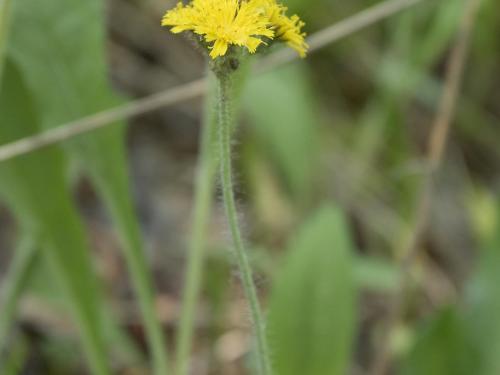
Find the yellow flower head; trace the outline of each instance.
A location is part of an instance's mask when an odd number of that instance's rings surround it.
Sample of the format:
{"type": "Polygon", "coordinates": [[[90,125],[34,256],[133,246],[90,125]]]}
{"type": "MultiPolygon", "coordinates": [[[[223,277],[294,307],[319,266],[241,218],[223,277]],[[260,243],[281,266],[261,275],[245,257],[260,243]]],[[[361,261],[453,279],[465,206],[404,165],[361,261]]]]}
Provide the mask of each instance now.
{"type": "Polygon", "coordinates": [[[284,41],[291,47],[298,51],[301,56],[305,56],[307,46],[304,41],[305,34],[300,31],[305,24],[296,16],[289,18],[285,15],[286,8],[277,4],[275,0],[193,0],[187,5],[180,3],[173,9],[167,12],[163,18],[162,25],[172,27],[171,32],[176,33],[191,31],[202,36],[209,45],[210,55],[213,59],[225,55],[230,45],[245,47],[250,53],[254,53],[261,44],[265,43],[264,39],[271,40],[275,37],[284,41]]]}
{"type": "Polygon", "coordinates": [[[305,41],[306,34],[300,30],[306,25],[296,14],[291,17],[286,16],[287,8],[273,0],[256,0],[259,4],[266,17],[268,18],[272,28],[275,32],[275,38],[280,39],[287,43],[289,46],[297,51],[301,57],[305,57],[308,47],[307,43],[305,41]]]}

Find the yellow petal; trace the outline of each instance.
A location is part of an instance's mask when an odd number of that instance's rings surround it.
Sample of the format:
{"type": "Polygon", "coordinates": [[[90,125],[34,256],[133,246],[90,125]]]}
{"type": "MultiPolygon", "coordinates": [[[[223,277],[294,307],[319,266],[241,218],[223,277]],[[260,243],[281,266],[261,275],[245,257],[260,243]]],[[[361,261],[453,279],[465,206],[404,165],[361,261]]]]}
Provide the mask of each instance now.
{"type": "Polygon", "coordinates": [[[226,53],[228,49],[228,43],[224,41],[220,40],[216,40],[214,44],[210,53],[211,58],[214,59],[220,56],[224,56],[226,53]]]}

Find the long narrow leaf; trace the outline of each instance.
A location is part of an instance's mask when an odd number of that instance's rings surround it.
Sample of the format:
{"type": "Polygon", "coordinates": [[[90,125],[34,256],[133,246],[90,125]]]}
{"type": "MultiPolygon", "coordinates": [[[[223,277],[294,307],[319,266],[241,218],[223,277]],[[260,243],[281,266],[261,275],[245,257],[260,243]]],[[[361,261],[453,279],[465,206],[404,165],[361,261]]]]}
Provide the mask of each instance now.
{"type": "MultiPolygon", "coordinates": [[[[43,108],[42,123],[44,128],[51,128],[67,121],[73,120],[117,104],[118,100],[109,87],[106,76],[107,71],[104,50],[104,20],[101,0],[46,0],[41,8],[36,0],[18,0],[15,11],[15,19],[9,51],[21,67],[39,107],[43,108]],[[29,29],[23,26],[27,24],[31,25],[29,29]]],[[[152,352],[156,373],[163,375],[167,372],[166,353],[161,325],[155,315],[151,276],[149,272],[138,225],[130,199],[124,141],[124,124],[115,125],[78,138],[67,143],[66,148],[91,179],[101,196],[116,225],[121,241],[128,267],[143,315],[147,335],[152,352]]]]}
{"type": "MultiPolygon", "coordinates": [[[[20,222],[38,232],[42,238],[41,242],[52,265],[54,273],[70,301],[75,320],[79,327],[84,345],[94,374],[103,375],[108,373],[105,347],[102,335],[100,313],[100,299],[82,227],[66,186],[65,167],[62,155],[57,149],[51,148],[33,154],[27,155],[0,165],[0,192],[12,209],[20,222]]],[[[39,122],[33,102],[20,73],[13,63],[6,62],[5,74],[0,93],[0,144],[37,132],[39,122]]]]}

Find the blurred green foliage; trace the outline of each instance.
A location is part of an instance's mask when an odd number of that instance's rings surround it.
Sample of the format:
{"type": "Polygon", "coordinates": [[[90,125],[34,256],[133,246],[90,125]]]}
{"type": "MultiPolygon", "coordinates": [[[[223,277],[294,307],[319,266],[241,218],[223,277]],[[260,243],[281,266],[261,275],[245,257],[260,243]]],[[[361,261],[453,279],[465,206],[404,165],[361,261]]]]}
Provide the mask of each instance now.
{"type": "MultiPolygon", "coordinates": [[[[116,105],[120,102],[109,87],[104,49],[104,25],[101,1],[72,2],[55,0],[48,1],[38,11],[33,12],[34,3],[28,0],[15,2],[12,16],[14,20],[9,35],[6,51],[19,73],[15,75],[12,70],[6,70],[4,80],[13,87],[23,87],[27,92],[24,97],[12,97],[12,93],[4,100],[15,100],[4,106],[14,114],[2,116],[2,130],[11,131],[26,129],[22,134],[12,134],[2,139],[3,143],[35,133],[116,105]],[[32,113],[31,117],[18,118],[24,113],[32,113]],[[17,77],[26,83],[10,82],[17,77]]],[[[117,124],[65,143],[67,153],[91,179],[100,193],[114,220],[122,241],[124,252],[138,297],[150,341],[155,368],[160,373],[166,372],[165,360],[166,356],[161,330],[153,311],[153,299],[149,275],[136,219],[129,197],[128,178],[125,151],[123,124],[117,124]]],[[[94,359],[90,362],[96,373],[107,373],[104,345],[99,337],[99,318],[90,316],[92,310],[103,310],[84,295],[94,293],[94,276],[83,274],[79,279],[79,273],[71,269],[81,263],[81,272],[85,272],[85,261],[79,259],[77,254],[88,257],[88,250],[82,245],[73,245],[71,240],[84,242],[82,228],[75,232],[71,218],[78,216],[74,208],[62,206],[67,211],[58,211],[56,203],[64,204],[64,197],[69,194],[67,168],[60,150],[51,150],[59,156],[54,160],[45,160],[35,155],[28,156],[39,164],[28,170],[22,166],[14,169],[27,173],[25,179],[16,182],[16,188],[9,190],[16,195],[25,190],[27,197],[20,200],[10,199],[16,205],[23,204],[28,206],[19,216],[22,221],[30,218],[36,223],[43,222],[48,226],[42,236],[57,235],[60,239],[59,247],[69,261],[76,262],[73,266],[60,266],[62,272],[69,273],[66,278],[59,281],[65,286],[82,289],[72,292],[76,316],[81,316],[84,337],[89,336],[87,350],[94,359]],[[58,170],[58,178],[52,178],[49,167],[44,167],[45,163],[58,170]],[[31,214],[29,209],[41,204],[50,205],[31,214]],[[74,281],[70,283],[67,277],[75,277],[74,281]],[[35,183],[29,183],[32,178],[36,178],[35,183]],[[67,230],[62,225],[70,226],[67,230]]],[[[4,87],[2,93],[7,94],[14,90],[10,87],[4,87]]],[[[9,176],[5,184],[14,183],[15,179],[9,176]]]]}
{"type": "MultiPolygon", "coordinates": [[[[4,163],[1,167],[1,192],[15,213],[23,230],[41,239],[38,245],[44,249],[56,276],[71,303],[75,318],[80,328],[84,344],[92,367],[96,374],[106,374],[106,353],[102,333],[99,307],[100,299],[83,230],[67,189],[63,156],[59,149],[51,148],[4,163]]],[[[32,98],[20,73],[14,64],[7,62],[0,96],[0,109],[2,116],[0,139],[6,142],[37,132],[39,122],[32,98]]]]}
{"type": "MultiPolygon", "coordinates": [[[[463,6],[464,0],[428,1],[289,66],[250,78],[243,95],[241,145],[244,154],[241,190],[252,192],[247,198],[253,226],[249,230],[254,266],[270,280],[268,328],[276,375],[342,375],[355,371],[367,372],[375,352],[382,313],[370,302],[374,299],[382,303],[397,290],[397,258],[415,213],[415,197],[422,170],[422,151],[441,91],[443,70],[463,6]]],[[[414,294],[407,296],[409,306],[402,322],[409,332],[408,346],[394,353],[394,372],[409,375],[500,374],[500,236],[498,185],[500,109],[498,105],[500,54],[500,2],[484,0],[474,38],[463,93],[459,102],[439,197],[435,197],[430,229],[414,270],[414,294]],[[485,203],[470,191],[487,191],[493,197],[485,203]],[[460,261],[466,272],[458,278],[453,265],[460,261]],[[474,238],[458,248],[464,234],[474,238]],[[450,179],[450,170],[457,171],[459,181],[450,179]],[[458,203],[452,208],[446,205],[448,197],[458,203]],[[446,226],[435,218],[441,214],[446,218],[446,226]],[[453,227],[456,218],[464,222],[453,227]]],[[[118,328],[103,285],[96,276],[89,241],[72,198],[72,190],[77,181],[70,166],[77,165],[78,177],[88,176],[114,222],[142,308],[157,370],[165,366],[162,331],[153,317],[151,283],[138,224],[130,198],[124,124],[119,123],[64,143],[0,164],[0,195],[18,223],[18,244],[3,283],[0,322],[0,372],[19,374],[28,354],[26,338],[6,334],[16,316],[18,297],[23,293],[36,293],[64,315],[69,311],[79,330],[94,374],[109,374],[116,360],[122,367],[145,360],[118,328]]],[[[3,69],[0,96],[0,145],[123,103],[108,85],[103,1],[46,0],[41,4],[33,0],[0,0],[0,65],[3,69]]],[[[216,342],[226,329],[225,310],[231,309],[228,259],[217,254],[207,259],[205,293],[211,313],[203,345],[207,346],[210,366],[218,371],[216,342]]],[[[370,0],[348,2],[289,0],[286,5],[305,18],[310,33],[378,2],[370,0]]],[[[61,369],[74,368],[78,359],[56,352],[70,344],[50,339],[49,351],[61,369]]],[[[142,16],[155,13],[145,6],[142,16]]]]}
{"type": "Polygon", "coordinates": [[[474,357],[475,349],[467,339],[464,330],[464,325],[455,309],[450,308],[439,313],[423,326],[412,350],[402,369],[401,373],[405,375],[418,374],[440,375],[463,374],[468,374],[475,369],[476,362],[474,357]]]}
{"type": "Polygon", "coordinates": [[[315,107],[313,90],[305,65],[297,64],[255,78],[251,80],[245,90],[244,106],[252,123],[259,147],[259,153],[263,153],[276,164],[276,169],[282,171],[284,181],[293,197],[298,201],[310,202],[314,191],[314,173],[317,169],[319,148],[318,133],[319,117],[315,107]]]}

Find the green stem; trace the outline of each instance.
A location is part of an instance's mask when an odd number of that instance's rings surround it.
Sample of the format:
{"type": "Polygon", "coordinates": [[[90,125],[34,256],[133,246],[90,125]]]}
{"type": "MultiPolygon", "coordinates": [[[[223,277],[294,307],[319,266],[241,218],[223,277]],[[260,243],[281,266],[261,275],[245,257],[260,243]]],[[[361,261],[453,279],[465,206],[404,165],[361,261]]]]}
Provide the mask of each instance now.
{"type": "Polygon", "coordinates": [[[163,333],[162,325],[158,318],[155,308],[155,299],[152,284],[151,276],[148,270],[147,263],[139,241],[139,234],[132,239],[128,240],[136,240],[129,246],[125,246],[126,250],[125,254],[127,261],[130,274],[138,299],[139,306],[142,314],[147,338],[151,353],[153,368],[153,373],[157,375],[166,375],[170,373],[168,365],[166,345],[163,333]]]}
{"type": "Polygon", "coordinates": [[[232,236],[236,259],[238,264],[244,289],[250,308],[252,322],[255,329],[258,366],[258,373],[264,375],[271,374],[271,369],[264,322],[252,274],[252,270],[244,247],[239,227],[233,186],[231,160],[231,91],[232,77],[227,73],[220,73],[218,76],[218,119],[220,163],[221,183],[226,214],[232,236]]]}
{"type": "MultiPolygon", "coordinates": [[[[123,249],[126,262],[143,320],[148,344],[152,360],[153,374],[158,375],[165,375],[170,373],[168,365],[168,359],[166,345],[161,322],[160,322],[155,309],[155,300],[153,282],[141,243],[141,237],[137,223],[128,196],[128,192],[117,186],[113,189],[107,189],[109,185],[103,184],[103,190],[106,195],[106,202],[111,202],[110,209],[116,222],[123,240],[123,249]]],[[[125,172],[122,172],[118,179],[125,181],[125,172]]],[[[128,185],[124,183],[120,186],[124,187],[128,185]]]]}
{"type": "Polygon", "coordinates": [[[15,317],[18,304],[18,298],[25,284],[27,278],[34,263],[37,248],[36,243],[38,236],[33,233],[25,229],[19,243],[14,251],[13,259],[8,272],[5,278],[3,291],[1,301],[2,309],[0,315],[0,357],[2,352],[6,347],[8,336],[8,332],[15,317]]]}
{"type": "Polygon", "coordinates": [[[109,375],[107,349],[104,342],[100,307],[101,303],[101,297],[87,252],[81,250],[88,250],[79,243],[74,247],[70,257],[65,256],[68,247],[66,245],[72,241],[68,238],[76,238],[78,232],[71,230],[61,236],[56,233],[52,222],[43,228],[44,238],[46,235],[47,241],[43,241],[43,248],[41,254],[46,257],[50,269],[49,271],[54,273],[56,280],[61,286],[63,291],[66,296],[80,334],[82,345],[86,353],[91,374],[100,375],[109,375]],[[75,265],[81,266],[81,270],[77,272],[75,265]]]}
{"type": "MultiPolygon", "coordinates": [[[[196,179],[192,230],[188,250],[188,260],[181,313],[177,341],[176,364],[175,375],[187,375],[189,358],[194,327],[195,314],[197,302],[201,287],[206,239],[206,231],[211,208],[215,177],[217,168],[217,161],[213,154],[214,132],[217,117],[214,112],[212,102],[208,100],[205,111],[204,125],[202,131],[201,146],[196,179]]],[[[209,94],[208,99],[213,98],[209,94]]]]}
{"type": "MultiPolygon", "coordinates": [[[[216,106],[217,86],[214,74],[209,71],[208,77],[209,85],[209,91],[206,97],[201,140],[196,179],[192,229],[188,247],[187,267],[185,277],[182,307],[177,338],[176,365],[175,375],[188,375],[189,366],[188,365],[194,329],[194,318],[202,283],[204,258],[207,245],[206,234],[210,213],[215,184],[215,180],[218,164],[218,160],[216,156],[215,141],[218,112],[216,106]]],[[[246,60],[242,59],[236,76],[232,94],[233,100],[233,118],[237,115],[239,107],[238,105],[241,92],[250,70],[250,65],[246,60]]]]}

